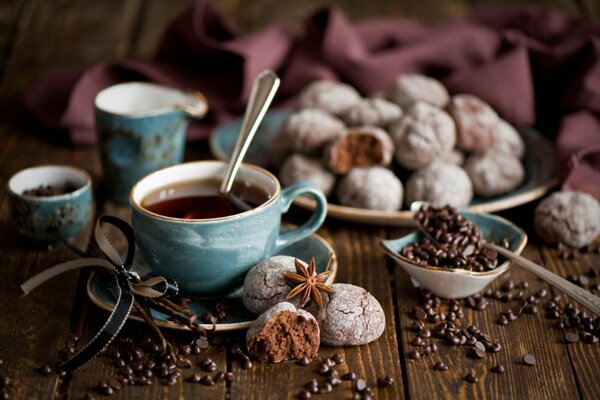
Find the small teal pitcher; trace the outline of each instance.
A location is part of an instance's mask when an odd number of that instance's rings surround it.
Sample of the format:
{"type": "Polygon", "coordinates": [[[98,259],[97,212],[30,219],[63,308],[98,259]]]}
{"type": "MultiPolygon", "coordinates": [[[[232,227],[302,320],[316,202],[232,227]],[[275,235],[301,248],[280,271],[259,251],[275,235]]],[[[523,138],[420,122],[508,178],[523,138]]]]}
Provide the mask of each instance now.
{"type": "Polygon", "coordinates": [[[207,102],[202,94],[195,92],[189,93],[151,83],[133,82],[111,86],[99,92],[95,99],[95,107],[96,129],[103,170],[103,185],[110,199],[120,203],[127,203],[130,189],[142,177],[156,170],[183,162],[185,146],[185,135],[188,125],[188,117],[199,118],[205,115],[208,109],[207,102]]]}

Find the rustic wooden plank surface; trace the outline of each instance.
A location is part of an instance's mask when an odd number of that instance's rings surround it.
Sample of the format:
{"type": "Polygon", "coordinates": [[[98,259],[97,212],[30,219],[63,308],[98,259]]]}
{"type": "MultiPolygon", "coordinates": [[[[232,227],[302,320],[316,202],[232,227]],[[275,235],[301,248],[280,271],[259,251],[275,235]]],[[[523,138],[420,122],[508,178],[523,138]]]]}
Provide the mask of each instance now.
{"type": "MultiPolygon", "coordinates": [[[[557,335],[550,326],[551,322],[544,319],[542,307],[537,315],[524,315],[505,326],[497,325],[496,320],[500,312],[510,307],[516,309],[516,302],[506,303],[491,299],[485,311],[476,311],[463,304],[465,318],[458,326],[464,328],[473,324],[501,343],[503,347],[500,352],[493,354],[487,353],[483,360],[473,360],[466,355],[466,348],[449,346],[439,339],[431,340],[439,347],[438,354],[412,361],[407,356],[409,351],[419,348],[409,344],[416,334],[409,329],[413,318],[413,308],[419,304],[410,278],[398,267],[395,274],[400,317],[400,327],[407,379],[409,398],[432,399],[463,398],[533,398],[556,399],[578,397],[578,388],[571,370],[569,356],[561,341],[550,338],[557,335]],[[535,367],[524,366],[521,360],[526,353],[533,354],[538,361],[535,367]],[[475,384],[468,383],[464,378],[469,372],[475,372],[481,381],[475,384]],[[439,360],[449,365],[449,370],[444,372],[436,371],[432,368],[439,360]],[[506,368],[505,374],[495,374],[489,369],[499,363],[506,368]]],[[[525,292],[527,296],[542,288],[550,289],[546,284],[537,280],[533,275],[513,265],[507,272],[498,278],[490,287],[495,290],[509,279],[515,282],[529,281],[530,286],[525,292]]],[[[528,245],[523,255],[534,261],[540,261],[539,251],[536,245],[528,245]]],[[[398,237],[398,231],[391,237],[398,237]]]]}
{"type": "MultiPolygon", "coordinates": [[[[597,398],[600,392],[600,347],[579,342],[578,343],[565,345],[569,355],[580,393],[583,398],[597,398]]],[[[571,275],[587,275],[591,269],[595,272],[596,276],[600,276],[600,255],[596,254],[592,255],[588,254],[582,255],[572,260],[564,260],[560,258],[556,249],[542,247],[542,253],[543,259],[547,268],[552,271],[564,277],[571,275]]],[[[563,341],[563,335],[558,332],[553,333],[552,338],[558,341],[563,341]]],[[[591,284],[600,282],[600,277],[590,278],[591,284]]],[[[565,297],[563,304],[569,300],[565,297]]],[[[557,294],[561,292],[557,290],[553,291],[557,294]]],[[[586,309],[580,306],[579,309],[586,309]]],[[[573,328],[571,331],[577,332],[573,328]]]]}

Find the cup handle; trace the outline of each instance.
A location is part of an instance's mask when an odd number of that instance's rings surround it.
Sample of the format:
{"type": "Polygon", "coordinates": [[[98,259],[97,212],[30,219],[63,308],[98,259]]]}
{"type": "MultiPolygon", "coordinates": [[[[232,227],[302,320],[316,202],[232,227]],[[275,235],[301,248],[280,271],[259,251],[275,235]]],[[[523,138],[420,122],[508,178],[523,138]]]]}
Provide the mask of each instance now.
{"type": "Polygon", "coordinates": [[[298,182],[282,190],[281,195],[281,214],[287,212],[295,198],[301,195],[307,194],[315,199],[316,203],[316,208],[310,218],[306,222],[295,229],[289,231],[281,232],[275,244],[274,252],[276,253],[288,246],[307,237],[313,233],[321,226],[325,219],[327,211],[327,201],[323,193],[319,190],[311,183],[303,181],[304,182],[298,182]]]}

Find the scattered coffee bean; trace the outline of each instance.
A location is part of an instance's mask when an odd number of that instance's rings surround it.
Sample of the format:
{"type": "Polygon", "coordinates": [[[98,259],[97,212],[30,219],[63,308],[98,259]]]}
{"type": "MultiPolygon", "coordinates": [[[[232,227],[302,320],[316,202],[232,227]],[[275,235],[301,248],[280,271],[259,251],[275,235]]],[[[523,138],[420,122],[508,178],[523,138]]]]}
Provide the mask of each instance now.
{"type": "Polygon", "coordinates": [[[392,377],[388,376],[387,376],[383,378],[378,378],[377,383],[379,388],[385,388],[390,386],[394,383],[394,379],[392,377]]]}
{"type": "Polygon", "coordinates": [[[499,364],[498,364],[491,368],[491,371],[495,373],[501,374],[505,372],[505,369],[503,365],[499,364]]]}
{"type": "Polygon", "coordinates": [[[475,373],[471,372],[468,374],[467,374],[465,378],[467,382],[472,383],[477,383],[479,380],[478,376],[475,373]]]}
{"type": "Polygon", "coordinates": [[[423,320],[427,319],[427,315],[423,308],[418,307],[415,311],[415,316],[417,319],[418,320],[423,320]]]}
{"type": "Polygon", "coordinates": [[[342,379],[345,380],[355,380],[356,378],[356,374],[354,372],[350,371],[342,376],[342,379]]]}
{"type": "Polygon", "coordinates": [[[213,379],[210,375],[205,375],[201,377],[200,382],[202,384],[208,386],[213,386],[215,383],[213,379]]]}
{"type": "Polygon", "coordinates": [[[299,399],[304,399],[302,400],[309,399],[313,396],[312,395],[311,392],[305,389],[302,389],[297,395],[296,397],[299,399]]]}
{"type": "Polygon", "coordinates": [[[200,382],[201,378],[201,375],[197,373],[193,373],[188,379],[189,382],[196,383],[200,382]]]}
{"type": "Polygon", "coordinates": [[[330,368],[327,364],[321,364],[319,368],[318,373],[322,375],[326,375],[330,373],[331,369],[330,368]]]}
{"type": "Polygon", "coordinates": [[[410,329],[414,331],[415,332],[420,332],[424,327],[424,325],[422,321],[418,320],[413,320],[411,324],[410,329]]]}
{"type": "Polygon", "coordinates": [[[485,356],[485,350],[481,350],[480,348],[475,348],[470,349],[468,353],[467,353],[469,357],[476,359],[483,359],[485,356]]]}
{"type": "Polygon", "coordinates": [[[333,389],[332,385],[328,382],[326,382],[319,386],[319,394],[323,394],[330,393],[333,389]]]}
{"type": "Polygon", "coordinates": [[[532,366],[536,364],[536,360],[534,356],[530,354],[525,354],[527,355],[524,355],[522,360],[525,365],[532,366]]]}
{"type": "Polygon", "coordinates": [[[440,361],[441,362],[436,363],[434,367],[435,370],[440,371],[444,371],[448,370],[448,367],[445,363],[440,361]]]}
{"type": "Polygon", "coordinates": [[[303,357],[297,361],[297,364],[303,366],[304,366],[308,365],[311,361],[311,359],[305,356],[303,357]]]}
{"type": "Polygon", "coordinates": [[[365,391],[366,387],[367,389],[367,384],[365,380],[361,378],[360,378],[356,380],[356,382],[355,387],[356,391],[361,392],[365,391]]]}
{"type": "Polygon", "coordinates": [[[415,360],[420,359],[421,355],[419,351],[417,350],[411,350],[408,355],[411,360],[415,360]]]}
{"type": "Polygon", "coordinates": [[[46,376],[51,374],[52,372],[52,368],[48,365],[44,365],[40,367],[37,370],[40,375],[42,375],[46,376]]]}
{"type": "Polygon", "coordinates": [[[339,364],[343,364],[345,361],[345,359],[341,354],[337,353],[332,357],[332,359],[335,363],[339,365],[339,364]]]}
{"type": "Polygon", "coordinates": [[[579,341],[579,337],[576,333],[572,332],[569,332],[565,334],[565,341],[569,343],[575,343],[579,341]]]}

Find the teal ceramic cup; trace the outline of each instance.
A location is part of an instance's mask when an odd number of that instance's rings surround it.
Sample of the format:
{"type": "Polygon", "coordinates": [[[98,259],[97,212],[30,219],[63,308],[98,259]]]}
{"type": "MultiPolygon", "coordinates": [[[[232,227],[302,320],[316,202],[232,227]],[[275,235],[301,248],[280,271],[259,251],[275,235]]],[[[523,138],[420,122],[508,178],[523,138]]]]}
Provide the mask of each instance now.
{"type": "Polygon", "coordinates": [[[159,215],[142,208],[143,200],[151,193],[158,189],[187,182],[223,178],[228,165],[220,161],[197,161],[166,168],[146,176],[133,187],[130,197],[132,213],[132,223],[136,238],[136,242],[145,262],[156,274],[175,279],[184,295],[200,297],[211,297],[225,295],[240,287],[247,272],[251,267],[288,246],[310,235],[320,227],[326,217],[327,201],[323,193],[307,182],[301,182],[283,189],[276,177],[264,169],[243,163],[235,179],[261,188],[269,194],[269,199],[259,206],[248,211],[226,217],[196,220],[186,220],[159,215]],[[281,216],[288,210],[294,199],[302,194],[315,198],[317,206],[310,218],[302,225],[293,230],[281,232],[281,216]]]}
{"type": "Polygon", "coordinates": [[[150,83],[132,82],[112,86],[99,92],[95,99],[95,115],[96,129],[103,170],[103,185],[110,199],[120,203],[127,203],[131,187],[144,176],[156,170],[183,162],[185,146],[185,135],[188,125],[188,117],[200,118],[207,112],[207,102],[200,93],[188,93],[150,83]]]}
{"type": "Polygon", "coordinates": [[[91,178],[87,172],[81,169],[64,165],[45,165],[22,170],[11,177],[8,183],[8,189],[13,217],[19,233],[38,244],[52,244],[68,239],[76,235],[87,225],[94,213],[91,178]],[[70,183],[75,189],[67,193],[43,197],[26,193],[32,189],[36,189],[42,186],[61,186],[70,183]]]}

